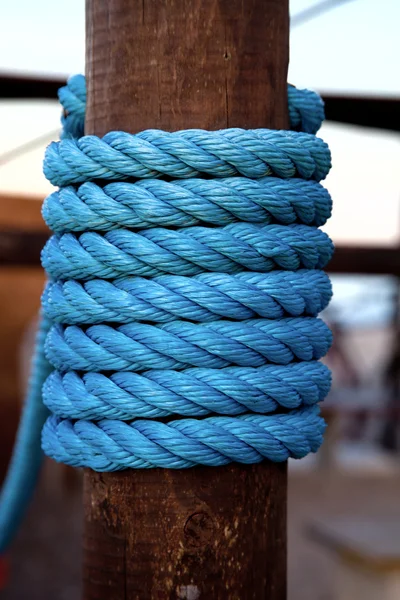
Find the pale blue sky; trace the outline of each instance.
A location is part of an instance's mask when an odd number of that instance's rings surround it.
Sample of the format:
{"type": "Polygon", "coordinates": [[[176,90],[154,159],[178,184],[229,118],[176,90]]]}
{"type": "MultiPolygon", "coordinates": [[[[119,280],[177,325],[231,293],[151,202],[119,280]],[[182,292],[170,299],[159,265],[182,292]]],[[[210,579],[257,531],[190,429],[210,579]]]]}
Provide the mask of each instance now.
{"type": "MultiPolygon", "coordinates": [[[[400,52],[399,30],[400,26],[400,0],[353,0],[343,4],[338,0],[338,6],[315,19],[294,29],[291,36],[291,60],[289,78],[294,84],[312,87],[322,90],[352,91],[393,94],[400,94],[400,71],[398,67],[400,52]]],[[[0,0],[0,70],[13,70],[65,75],[84,71],[84,0],[0,0]]],[[[308,7],[317,4],[321,0],[291,0],[291,13],[295,14],[308,7]]]]}

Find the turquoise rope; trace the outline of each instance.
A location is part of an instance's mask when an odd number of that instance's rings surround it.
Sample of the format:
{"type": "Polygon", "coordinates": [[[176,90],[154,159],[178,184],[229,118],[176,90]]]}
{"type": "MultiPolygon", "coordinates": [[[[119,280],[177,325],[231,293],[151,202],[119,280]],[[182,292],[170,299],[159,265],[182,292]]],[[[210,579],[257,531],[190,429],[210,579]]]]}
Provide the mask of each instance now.
{"type": "Polygon", "coordinates": [[[235,415],[250,411],[259,414],[272,413],[280,409],[293,409],[303,406],[311,406],[323,400],[329,391],[330,383],[330,371],[321,363],[313,361],[306,363],[291,363],[286,366],[268,365],[259,368],[243,367],[228,367],[221,369],[194,368],[177,371],[155,369],[140,373],[125,371],[109,374],[96,372],[80,373],[73,371],[62,373],[56,370],[48,377],[43,389],[43,401],[52,413],[61,418],[74,420],[115,419],[128,421],[137,418],[152,418],[165,417],[178,413],[183,416],[195,417],[212,414],[235,415]]]}
{"type": "Polygon", "coordinates": [[[52,369],[44,354],[44,344],[51,323],[46,317],[42,317],[36,338],[35,350],[30,378],[28,384],[28,390],[19,426],[11,462],[0,494],[0,552],[3,552],[12,540],[35,488],[42,461],[43,455],[40,447],[41,431],[49,412],[41,400],[41,391],[43,382],[50,373],[52,369]]]}
{"type": "Polygon", "coordinates": [[[78,74],[69,78],[67,85],[60,88],[58,92],[58,97],[63,108],[63,113],[61,119],[62,128],[61,139],[79,138],[83,136],[84,132],[84,125],[86,106],[86,81],[83,75],[78,74]]]}
{"type": "Polygon", "coordinates": [[[125,227],[132,229],[145,229],[158,226],[171,227],[187,227],[203,224],[222,226],[239,221],[263,224],[278,223],[285,225],[299,223],[320,227],[331,215],[332,201],[326,189],[314,180],[307,181],[297,178],[286,180],[270,177],[253,180],[240,177],[209,180],[195,178],[169,182],[157,179],[143,180],[134,183],[114,182],[102,187],[91,182],[85,183],[77,188],[65,187],[48,196],[43,205],[43,216],[50,229],[57,233],[67,232],[80,232],[89,230],[104,231],[125,227]]]}
{"type": "Polygon", "coordinates": [[[273,416],[249,414],[233,417],[211,417],[201,421],[194,419],[183,419],[162,423],[157,421],[139,420],[128,423],[107,419],[95,422],[80,420],[76,421],[62,420],[53,415],[46,422],[43,432],[43,447],[45,452],[56,460],[77,467],[84,465],[98,471],[114,471],[129,468],[152,468],[156,467],[180,469],[197,465],[218,466],[234,461],[246,464],[258,463],[267,458],[278,462],[285,461],[290,457],[301,458],[318,449],[323,440],[323,430],[316,406],[273,416]]]}
{"type": "Polygon", "coordinates": [[[324,112],[324,105],[322,100],[316,93],[306,89],[298,89],[292,85],[288,85],[288,103],[290,124],[290,128],[295,131],[302,131],[306,133],[316,134],[320,128],[325,117],[324,112]]]}
{"type": "Polygon", "coordinates": [[[54,325],[49,331],[46,341],[46,356],[54,367],[63,372],[72,370],[83,371],[108,371],[158,369],[181,369],[193,366],[219,369],[232,364],[243,366],[257,367],[267,363],[286,364],[295,360],[309,361],[323,357],[329,349],[331,342],[331,332],[322,320],[308,317],[275,320],[254,319],[238,322],[221,320],[200,324],[177,320],[158,326],[135,322],[116,327],[103,324],[84,327],[54,325]]]}
{"type": "Polygon", "coordinates": [[[206,175],[222,178],[239,175],[251,178],[258,178],[273,175],[284,178],[299,177],[319,181],[325,178],[331,166],[331,158],[328,146],[320,139],[312,135],[298,132],[261,129],[249,130],[234,128],[214,132],[199,130],[187,130],[175,132],[166,132],[158,130],[147,130],[134,135],[123,132],[110,132],[102,138],[87,136],[77,139],[65,139],[59,142],[52,142],[46,150],[44,162],[44,174],[53,185],[64,186],[97,179],[110,180],[133,178],[150,178],[166,176],[177,178],[186,178],[206,175]]]}
{"type": "Polygon", "coordinates": [[[142,277],[123,277],[110,281],[95,279],[87,281],[67,280],[48,282],[42,297],[42,305],[45,313],[54,323],[73,324],[98,324],[109,322],[121,324],[136,321],[163,323],[177,319],[205,322],[223,318],[241,320],[257,317],[277,319],[287,316],[315,316],[328,305],[332,294],[330,280],[323,271],[302,269],[295,272],[274,271],[270,273],[241,272],[232,275],[224,273],[203,273],[190,278],[181,276],[165,275],[157,276],[150,280],[142,277]]]}
{"type": "Polygon", "coordinates": [[[292,271],[302,268],[316,269],[325,267],[333,253],[333,243],[323,231],[303,225],[271,225],[263,226],[244,223],[236,223],[222,228],[191,227],[186,230],[175,230],[155,228],[134,233],[127,229],[113,230],[102,235],[95,232],[85,232],[78,236],[69,233],[50,238],[42,252],[42,264],[51,278],[58,279],[73,279],[86,280],[95,277],[111,279],[124,275],[136,275],[150,277],[168,273],[187,276],[192,276],[207,271],[234,273],[247,269],[252,271],[267,272],[277,268],[292,271]]]}
{"type": "Polygon", "coordinates": [[[0,528],[0,550],[10,542],[32,492],[40,463],[39,432],[49,412],[41,437],[44,453],[64,463],[105,471],[129,468],[187,468],[196,464],[221,465],[232,461],[255,463],[267,458],[277,462],[318,450],[325,427],[316,406],[329,392],[330,373],[318,360],[329,348],[332,334],[316,316],[328,303],[332,293],[329,279],[321,270],[334,252],[330,239],[318,229],[331,215],[331,198],[319,182],[330,169],[330,154],[326,144],[314,136],[323,120],[323,105],[316,94],[288,86],[291,131],[233,129],[215,132],[192,130],[170,133],[150,130],[134,135],[114,131],[101,138],[83,136],[86,95],[85,78],[75,75],[58,94],[64,109],[62,141],[48,146],[43,170],[51,182],[62,187],[46,199],[42,215],[55,234],[46,245],[41,259],[50,279],[42,298],[43,317],[31,389],[18,436],[18,444],[2,496],[0,528]],[[153,419],[175,416],[184,417],[163,423],[153,419]]]}

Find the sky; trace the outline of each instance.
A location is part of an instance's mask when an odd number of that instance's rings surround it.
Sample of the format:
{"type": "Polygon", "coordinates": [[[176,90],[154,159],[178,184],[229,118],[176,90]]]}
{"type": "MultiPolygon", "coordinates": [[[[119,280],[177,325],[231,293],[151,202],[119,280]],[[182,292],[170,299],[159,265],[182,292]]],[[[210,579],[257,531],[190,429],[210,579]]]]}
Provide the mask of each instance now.
{"type": "MultiPolygon", "coordinates": [[[[349,0],[342,4],[339,0],[335,8],[316,18],[291,30],[289,81],[300,87],[309,87],[322,92],[363,93],[400,97],[399,40],[400,0],[349,0]]],[[[319,134],[332,146],[333,168],[325,183],[334,198],[334,214],[326,229],[335,241],[350,243],[373,243],[392,244],[399,239],[400,155],[400,136],[377,130],[326,123],[319,134]]],[[[0,71],[54,74],[65,76],[84,70],[84,0],[14,0],[10,2],[0,0],[0,71]]],[[[58,128],[60,111],[57,102],[0,101],[0,154],[48,131],[58,128]]],[[[0,167],[0,192],[20,192],[41,198],[52,189],[42,175],[41,167],[44,145],[0,167]]],[[[314,0],[291,0],[291,14],[295,15],[318,2],[314,0]]]]}
{"type": "MultiPolygon", "coordinates": [[[[400,96],[400,71],[399,67],[400,45],[399,37],[400,15],[400,0],[353,0],[343,4],[338,1],[338,6],[316,18],[291,30],[289,80],[298,86],[314,87],[320,91],[335,91],[400,96]]],[[[295,15],[306,8],[318,4],[318,0],[290,0],[291,14],[295,15]]]]}
{"type": "MultiPolygon", "coordinates": [[[[343,3],[339,0],[335,8],[306,23],[291,29],[291,59],[289,73],[289,80],[300,86],[310,86],[323,91],[348,91],[392,94],[400,94],[400,71],[397,64],[400,51],[399,33],[400,5],[399,0],[349,0],[343,3]]],[[[41,72],[66,75],[84,71],[84,0],[12,0],[0,0],[0,70],[41,72]]],[[[291,15],[295,16],[308,7],[318,4],[321,0],[290,0],[291,15]]]]}

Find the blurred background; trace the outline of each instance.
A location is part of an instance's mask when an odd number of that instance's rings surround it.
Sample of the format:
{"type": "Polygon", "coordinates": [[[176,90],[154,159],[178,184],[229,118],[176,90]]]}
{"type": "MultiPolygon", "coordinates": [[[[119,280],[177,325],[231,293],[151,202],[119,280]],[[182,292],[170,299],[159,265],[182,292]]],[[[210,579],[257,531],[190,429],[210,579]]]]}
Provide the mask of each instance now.
{"type": "MultiPolygon", "coordinates": [[[[291,0],[291,39],[289,83],[317,90],[325,99],[328,119],[319,134],[332,148],[333,168],[325,183],[334,199],[334,214],[325,228],[338,248],[331,265],[334,299],[324,316],[335,332],[335,343],[326,361],[333,370],[334,386],[322,409],[329,424],[325,447],[316,455],[289,465],[289,600],[324,600],[370,598],[393,600],[400,597],[400,285],[400,98],[399,41],[400,5],[397,0],[349,0],[345,1],[291,0]]],[[[4,474],[14,439],[26,381],[36,316],[44,279],[38,253],[48,233],[40,215],[41,201],[52,189],[41,173],[44,147],[59,134],[60,108],[54,91],[68,75],[84,71],[84,3],[79,0],[54,2],[50,0],[16,0],[1,5],[0,32],[0,385],[0,479],[4,474]]],[[[7,600],[26,598],[71,600],[79,597],[81,507],[79,474],[53,464],[46,464],[36,497],[11,552],[11,581],[1,597],[7,600]]]]}

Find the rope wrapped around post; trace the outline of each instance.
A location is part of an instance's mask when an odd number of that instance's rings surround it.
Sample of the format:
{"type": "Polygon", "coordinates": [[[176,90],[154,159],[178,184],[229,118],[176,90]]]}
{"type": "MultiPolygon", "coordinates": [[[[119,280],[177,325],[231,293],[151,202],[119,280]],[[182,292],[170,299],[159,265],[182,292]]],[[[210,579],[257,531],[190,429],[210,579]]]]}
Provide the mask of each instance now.
{"type": "MultiPolygon", "coordinates": [[[[333,253],[332,241],[319,228],[331,215],[331,198],[319,181],[325,178],[332,163],[327,145],[315,135],[323,119],[323,105],[317,94],[287,86],[292,131],[230,129],[219,131],[190,130],[171,132],[149,130],[134,134],[111,132],[100,138],[83,135],[86,94],[84,77],[75,75],[59,93],[63,109],[61,142],[49,144],[43,167],[48,180],[60,187],[44,201],[43,217],[54,233],[43,250],[42,263],[49,277],[42,299],[44,318],[38,353],[45,352],[36,369],[29,410],[31,431],[39,431],[47,415],[43,404],[51,411],[42,430],[43,451],[60,462],[106,472],[128,468],[187,468],[198,464],[214,466],[231,462],[256,463],[265,459],[281,461],[315,452],[322,442],[325,425],[316,406],[329,393],[330,373],[318,360],[326,354],[331,343],[331,332],[317,316],[331,300],[331,284],[323,270],[333,253]]],[[[40,449],[21,437],[18,452],[18,475],[11,469],[2,499],[14,498],[0,517],[0,547],[7,545],[26,504],[16,495],[26,472],[34,482],[38,469],[40,449]]]]}
{"type": "Polygon", "coordinates": [[[104,470],[157,466],[180,468],[196,464],[224,464],[229,461],[256,462],[265,458],[281,460],[316,450],[322,440],[323,424],[313,404],[327,392],[327,384],[315,388],[312,402],[296,394],[296,407],[286,414],[284,400],[267,400],[258,386],[259,404],[254,403],[252,377],[288,392],[288,382],[295,372],[301,379],[318,373],[317,382],[329,380],[326,369],[314,363],[329,350],[331,332],[314,316],[328,304],[331,293],[329,281],[321,271],[331,257],[334,248],[327,235],[317,229],[330,215],[331,199],[320,183],[330,168],[330,155],[326,144],[314,136],[323,116],[322,103],[314,93],[287,88],[293,131],[231,129],[215,132],[188,130],[169,133],[150,129],[135,135],[112,131],[101,139],[91,136],[76,138],[77,120],[71,107],[73,98],[81,112],[84,80],[74,78],[60,98],[69,98],[63,141],[49,145],[44,162],[45,174],[52,183],[63,187],[48,198],[42,213],[56,233],[43,250],[43,264],[52,280],[43,295],[44,310],[58,325],[51,328],[46,341],[47,357],[57,370],[44,386],[44,400],[54,413],[43,430],[44,451],[62,462],[104,470]],[[241,382],[241,403],[228,396],[221,403],[221,393],[227,394],[227,378],[241,382]],[[205,418],[162,422],[136,420],[142,416],[209,416],[205,418]],[[112,389],[111,405],[99,407],[106,402],[112,389]]]}

